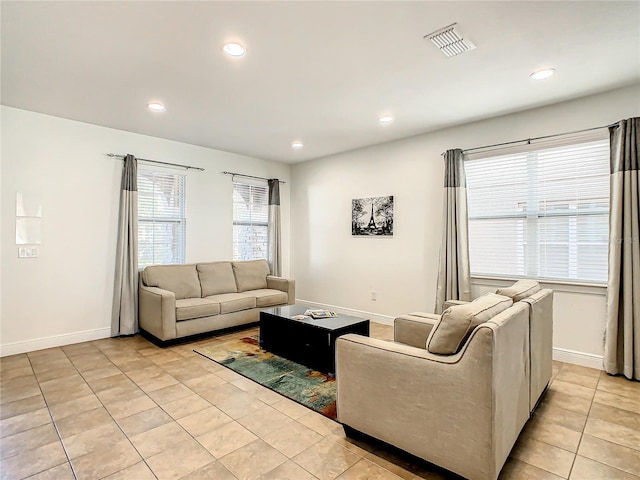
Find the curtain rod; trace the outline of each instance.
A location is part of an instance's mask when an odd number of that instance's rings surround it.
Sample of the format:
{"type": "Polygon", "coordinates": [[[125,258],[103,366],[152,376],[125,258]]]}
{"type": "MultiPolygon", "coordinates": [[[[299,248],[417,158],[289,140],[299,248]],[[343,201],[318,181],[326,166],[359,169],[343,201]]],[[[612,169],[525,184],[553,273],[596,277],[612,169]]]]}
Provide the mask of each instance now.
{"type": "MultiPolygon", "coordinates": [[[[187,170],[192,169],[201,171],[205,171],[205,169],[200,167],[196,167],[187,165],[178,164],[165,162],[152,160],[141,158],[136,159],[145,162],[173,166],[183,168],[187,170]]],[[[108,153],[107,156],[114,158],[123,159],[126,157],[123,155],[114,154],[112,153],[108,153]]]]}
{"type": "MultiPolygon", "coordinates": [[[[263,177],[255,176],[238,173],[226,171],[221,172],[226,175],[238,176],[241,177],[258,179],[267,181],[270,179],[263,177]]],[[[285,181],[279,180],[279,183],[285,184],[287,182],[285,181]]]]}
{"type": "MultiPolygon", "coordinates": [[[[509,145],[518,143],[527,142],[528,144],[532,141],[562,136],[602,129],[606,128],[617,127],[618,123],[608,125],[584,129],[556,134],[525,139],[483,146],[466,149],[462,150],[463,153],[467,153],[472,151],[501,146],[509,145]]],[[[445,156],[445,152],[441,152],[441,156],[445,156]]]]}

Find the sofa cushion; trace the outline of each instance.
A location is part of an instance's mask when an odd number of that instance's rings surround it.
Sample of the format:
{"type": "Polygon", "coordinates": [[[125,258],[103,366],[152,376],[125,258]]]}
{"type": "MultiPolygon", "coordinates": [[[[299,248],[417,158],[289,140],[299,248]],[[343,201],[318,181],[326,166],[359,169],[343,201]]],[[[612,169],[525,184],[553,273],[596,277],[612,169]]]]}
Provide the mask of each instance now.
{"type": "Polygon", "coordinates": [[[211,300],[199,298],[187,298],[185,299],[176,300],[176,321],[181,321],[196,318],[220,314],[220,304],[211,300]]]}
{"type": "Polygon", "coordinates": [[[216,262],[200,264],[196,265],[201,285],[202,297],[225,293],[237,293],[237,288],[231,262],[216,262]]]}
{"type": "Polygon", "coordinates": [[[197,298],[201,297],[201,291],[200,282],[195,265],[155,265],[146,267],[142,273],[143,281],[146,286],[155,287],[174,292],[176,300],[188,298],[197,298]]]}
{"type": "Polygon", "coordinates": [[[250,294],[238,293],[229,293],[225,294],[219,294],[206,297],[206,299],[217,303],[220,305],[220,312],[221,314],[234,312],[254,308],[256,307],[256,297],[250,294]]]}
{"type": "Polygon", "coordinates": [[[270,270],[266,260],[260,260],[233,262],[233,269],[238,292],[244,292],[250,290],[267,289],[267,281],[266,277],[270,274],[270,270]]]}
{"type": "Polygon", "coordinates": [[[288,300],[288,295],[284,292],[279,290],[269,289],[261,289],[257,290],[253,290],[245,293],[255,296],[256,300],[256,307],[265,307],[279,305],[283,304],[287,304],[288,300]]]}
{"type": "Polygon", "coordinates": [[[517,302],[538,292],[540,289],[539,283],[534,280],[519,280],[510,287],[500,288],[496,290],[496,294],[506,296],[511,298],[513,302],[517,302]]]}
{"type": "Polygon", "coordinates": [[[511,306],[513,302],[509,297],[488,293],[467,304],[453,306],[444,311],[440,319],[427,340],[427,350],[432,353],[446,355],[457,353],[471,333],[477,326],[489,320],[496,315],[511,306]]]}

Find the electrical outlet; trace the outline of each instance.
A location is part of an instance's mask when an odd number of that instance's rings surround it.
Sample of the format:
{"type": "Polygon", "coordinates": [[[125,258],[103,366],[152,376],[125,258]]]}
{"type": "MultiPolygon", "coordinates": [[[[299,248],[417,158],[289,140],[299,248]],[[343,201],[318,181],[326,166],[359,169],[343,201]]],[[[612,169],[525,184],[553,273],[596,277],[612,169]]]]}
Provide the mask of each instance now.
{"type": "Polygon", "coordinates": [[[376,301],[377,299],[377,293],[374,291],[372,291],[371,294],[371,299],[372,301],[376,301]]]}

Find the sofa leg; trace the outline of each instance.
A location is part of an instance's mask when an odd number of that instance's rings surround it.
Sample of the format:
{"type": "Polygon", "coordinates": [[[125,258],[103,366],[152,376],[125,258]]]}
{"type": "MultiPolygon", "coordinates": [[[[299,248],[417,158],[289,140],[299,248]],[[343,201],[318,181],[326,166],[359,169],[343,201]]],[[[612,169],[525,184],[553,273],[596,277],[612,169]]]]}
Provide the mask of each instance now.
{"type": "Polygon", "coordinates": [[[343,428],[346,436],[351,439],[356,440],[362,439],[365,435],[363,433],[345,424],[343,424],[343,428]]]}

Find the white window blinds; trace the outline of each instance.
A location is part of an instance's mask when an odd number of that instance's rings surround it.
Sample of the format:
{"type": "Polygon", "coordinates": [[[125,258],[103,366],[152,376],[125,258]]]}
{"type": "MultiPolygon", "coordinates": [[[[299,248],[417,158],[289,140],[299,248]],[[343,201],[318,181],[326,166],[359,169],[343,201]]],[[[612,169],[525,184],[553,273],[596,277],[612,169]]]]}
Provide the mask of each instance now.
{"type": "Polygon", "coordinates": [[[186,229],[185,206],[185,176],[164,171],[155,171],[144,169],[138,169],[138,259],[140,268],[155,264],[164,264],[185,263],[185,235],[186,229]]]}
{"type": "Polygon", "coordinates": [[[593,283],[606,283],[608,259],[609,171],[609,140],[598,140],[572,145],[538,149],[466,161],[471,272],[473,276],[506,277],[530,277],[540,279],[593,283]]]}
{"type": "Polygon", "coordinates": [[[233,260],[242,260],[261,259],[267,257],[268,217],[268,186],[244,183],[233,182],[233,260]]]}

